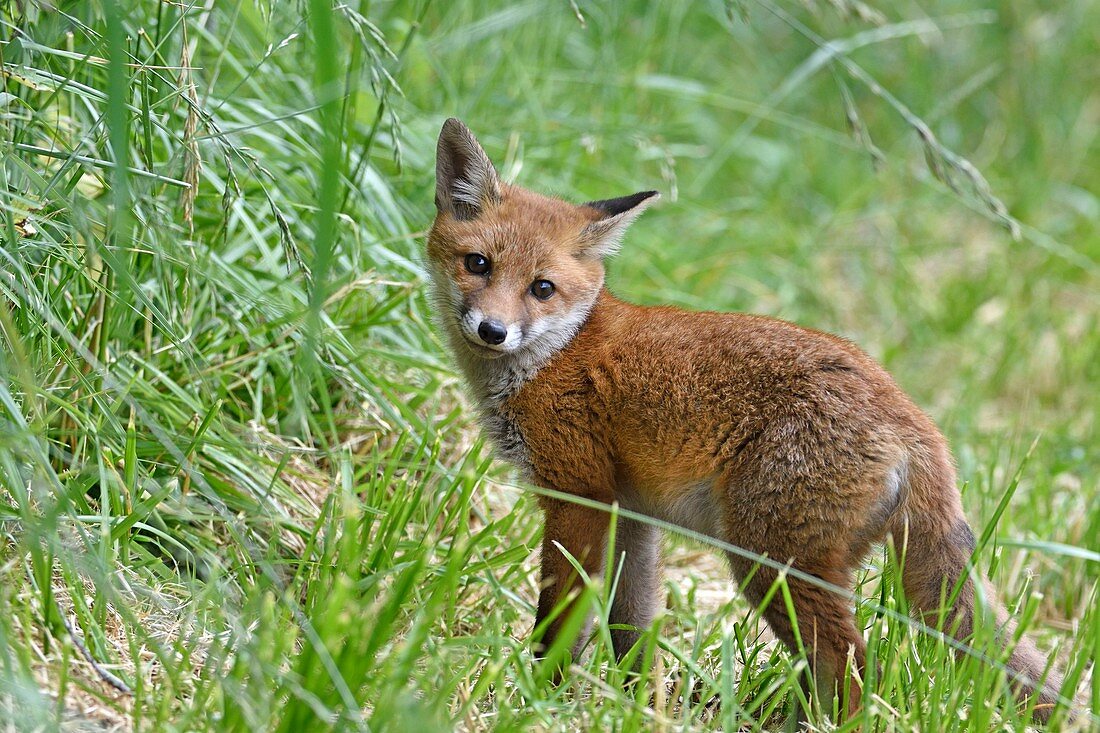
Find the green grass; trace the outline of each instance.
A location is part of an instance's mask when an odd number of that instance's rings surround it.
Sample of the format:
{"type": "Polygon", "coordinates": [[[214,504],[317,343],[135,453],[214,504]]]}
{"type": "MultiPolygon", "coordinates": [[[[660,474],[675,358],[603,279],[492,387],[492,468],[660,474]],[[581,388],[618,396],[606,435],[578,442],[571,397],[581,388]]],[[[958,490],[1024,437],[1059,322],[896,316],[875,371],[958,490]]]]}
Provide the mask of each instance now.
{"type": "MultiPolygon", "coordinates": [[[[1100,6],[1081,0],[1041,8],[1021,0],[882,4],[878,21],[860,16],[858,3],[684,2],[366,2],[62,3],[59,10],[32,0],[0,9],[0,152],[0,725],[6,730],[83,730],[99,723],[143,730],[727,730],[775,727],[796,704],[804,663],[776,646],[705,547],[680,539],[669,540],[668,612],[651,631],[660,644],[643,684],[625,693],[603,629],[556,688],[526,646],[537,587],[538,514],[534,497],[483,444],[431,319],[420,254],[432,211],[434,139],[444,118],[459,115],[474,129],[507,179],[581,201],[659,187],[666,199],[636,225],[609,275],[612,289],[638,302],[767,313],[851,337],[884,363],[947,432],[959,462],[965,506],[986,544],[977,561],[1043,648],[1056,653],[1083,707],[1099,712],[1100,456],[1096,420],[1100,399],[1100,80],[1095,62],[1100,6]]],[[[869,557],[859,613],[879,667],[860,723],[864,730],[1023,730],[994,651],[956,662],[947,644],[898,617],[904,606],[890,563],[869,557]]],[[[588,598],[602,614],[609,588],[594,584],[588,598]]]]}

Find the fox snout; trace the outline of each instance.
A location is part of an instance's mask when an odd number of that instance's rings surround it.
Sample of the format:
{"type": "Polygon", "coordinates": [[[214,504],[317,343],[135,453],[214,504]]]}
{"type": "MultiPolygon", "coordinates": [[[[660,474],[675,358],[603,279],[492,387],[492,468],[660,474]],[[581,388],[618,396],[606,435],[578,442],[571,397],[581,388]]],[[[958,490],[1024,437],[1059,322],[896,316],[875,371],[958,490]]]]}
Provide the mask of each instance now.
{"type": "Polygon", "coordinates": [[[522,340],[522,326],[517,323],[509,323],[504,319],[493,314],[489,314],[479,308],[469,308],[463,313],[459,324],[463,335],[467,341],[487,351],[491,349],[499,354],[507,353],[517,348],[522,340]]]}
{"type": "Polygon", "coordinates": [[[484,320],[479,324],[477,332],[480,338],[488,345],[501,345],[506,339],[508,330],[506,326],[497,320],[484,320]]]}

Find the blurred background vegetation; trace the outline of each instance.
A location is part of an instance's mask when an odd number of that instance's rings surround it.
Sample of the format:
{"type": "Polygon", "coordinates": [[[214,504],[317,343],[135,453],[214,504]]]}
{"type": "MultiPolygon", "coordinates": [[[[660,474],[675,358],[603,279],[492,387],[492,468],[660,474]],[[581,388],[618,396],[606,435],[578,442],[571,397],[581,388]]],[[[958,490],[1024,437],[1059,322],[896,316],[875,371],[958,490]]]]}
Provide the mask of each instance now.
{"type": "MultiPolygon", "coordinates": [[[[883,362],[944,428],[956,451],[969,517],[993,537],[978,560],[1047,649],[1056,649],[1083,701],[1098,710],[1100,511],[1096,418],[1100,397],[1100,8],[1096,2],[803,2],[385,1],[15,2],[0,9],[0,130],[0,720],[7,729],[271,730],[760,728],[797,702],[798,662],[777,649],[707,555],[674,540],[660,660],[643,692],[622,693],[602,639],[560,689],[543,684],[523,642],[531,622],[539,523],[534,501],[482,444],[448,357],[431,325],[420,250],[431,219],[435,136],[446,116],[463,118],[510,181],[579,201],[658,187],[666,197],[633,230],[608,279],[614,292],[640,302],[765,313],[850,337],[883,362]]],[[[969,730],[1024,726],[993,666],[951,661],[941,645],[865,609],[869,638],[881,640],[883,675],[863,723],[887,729],[969,730]]],[[[872,560],[864,594],[894,608],[892,577],[872,560]]]]}

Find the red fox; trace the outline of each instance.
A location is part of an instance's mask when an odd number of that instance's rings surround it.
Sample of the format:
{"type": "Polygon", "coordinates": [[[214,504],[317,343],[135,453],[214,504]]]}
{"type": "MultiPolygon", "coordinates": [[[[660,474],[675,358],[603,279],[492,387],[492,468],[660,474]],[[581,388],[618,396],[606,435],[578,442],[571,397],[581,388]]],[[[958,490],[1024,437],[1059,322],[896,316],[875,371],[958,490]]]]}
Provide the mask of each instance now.
{"type": "MultiPolygon", "coordinates": [[[[476,139],[462,122],[449,118],[441,130],[437,152],[436,216],[428,238],[427,260],[440,322],[479,410],[481,424],[501,455],[542,487],[632,510],[779,560],[836,586],[852,588],[854,571],[873,546],[889,537],[905,545],[903,584],[911,604],[933,614],[966,572],[976,541],[963,513],[951,453],[941,432],[873,359],[844,339],[767,317],[630,305],[604,289],[605,258],[617,251],[626,227],[659,196],[655,191],[576,205],[504,183],[476,139]]],[[[605,566],[609,521],[606,511],[543,496],[545,524],[536,629],[579,583],[560,545],[596,578],[605,566]]],[[[865,646],[848,599],[798,578],[788,578],[799,630],[817,681],[815,694],[831,696],[850,656],[859,671],[865,662],[865,646]]],[[[657,614],[660,532],[650,524],[619,517],[615,550],[625,557],[609,621],[631,628],[611,631],[615,654],[625,655],[657,614]]],[[[1033,643],[1024,637],[1016,646],[1009,661],[1021,697],[1036,697],[1036,718],[1049,718],[1060,684],[1033,643]]],[[[752,603],[760,605],[778,573],[731,554],[728,562],[752,603]]],[[[960,640],[973,632],[975,590],[967,579],[951,608],[960,640]]],[[[765,607],[765,617],[779,639],[796,651],[795,631],[782,600],[765,607]]],[[[563,628],[564,613],[549,623],[541,640],[545,649],[563,628]]],[[[1007,639],[1014,625],[999,604],[995,615],[1007,639]]],[[[860,687],[853,680],[846,690],[851,711],[859,706],[860,687]]]]}

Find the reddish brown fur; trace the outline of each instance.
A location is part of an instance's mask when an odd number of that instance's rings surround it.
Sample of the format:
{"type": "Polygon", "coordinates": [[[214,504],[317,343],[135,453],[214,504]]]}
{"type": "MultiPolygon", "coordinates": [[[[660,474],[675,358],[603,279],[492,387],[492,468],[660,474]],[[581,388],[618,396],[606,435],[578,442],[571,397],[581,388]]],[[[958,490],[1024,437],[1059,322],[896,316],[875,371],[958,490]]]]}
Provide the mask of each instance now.
{"type": "MultiPolygon", "coordinates": [[[[591,206],[576,206],[494,181],[462,221],[444,203],[430,235],[428,254],[437,288],[457,288],[451,309],[477,307],[527,327],[542,317],[580,307],[589,308],[577,332],[546,357],[509,368],[511,354],[492,361],[462,339],[444,316],[444,326],[478,400],[486,426],[506,454],[540,486],[609,505],[613,503],[682,525],[793,566],[838,586],[851,588],[853,573],[874,543],[909,537],[903,581],[911,602],[932,613],[963,574],[974,544],[960,504],[952,458],[943,436],[877,363],[849,341],[770,318],[630,305],[602,290],[603,261],[592,253],[591,223],[611,216],[591,206]],[[559,290],[547,303],[525,296],[526,284],[551,272],[559,290]],[[494,262],[491,276],[473,276],[462,267],[464,255],[481,252],[494,262]]],[[[588,575],[599,576],[605,565],[608,513],[555,499],[544,499],[543,587],[536,621],[542,623],[576,586],[575,574],[557,545],[579,559],[588,575]]],[[[788,580],[800,631],[820,685],[829,691],[850,657],[861,670],[866,648],[847,599],[799,579],[788,580]]],[[[627,555],[610,621],[646,627],[656,612],[658,540],[653,528],[622,519],[617,550],[627,555]]],[[[440,141],[441,158],[457,145],[466,156],[484,155],[463,126],[448,122],[440,141]]],[[[1014,670],[1036,681],[1046,664],[1026,639],[1011,658],[1014,670]]],[[[791,622],[780,601],[764,610],[770,625],[789,647],[797,647],[791,622]]],[[[974,594],[968,582],[955,605],[961,639],[971,632],[974,594]]],[[[751,602],[759,603],[775,579],[775,571],[760,566],[745,589],[751,602]]],[[[614,642],[621,655],[637,640],[637,632],[616,632],[614,642]]],[[[754,564],[731,555],[732,570],[739,579],[748,576],[754,564]]],[[[1039,691],[1044,719],[1056,693],[1050,684],[1039,691]]],[[[852,682],[847,689],[852,709],[859,706],[860,688],[852,682]]],[[[546,645],[562,627],[559,617],[542,638],[546,645]]],[[[462,170],[441,169],[441,188],[462,170]]]]}
{"type": "MultiPolygon", "coordinates": [[[[577,292],[589,289],[592,283],[602,280],[603,268],[599,260],[563,259],[551,256],[550,252],[564,244],[571,250],[580,252],[585,243],[579,232],[596,217],[594,213],[579,207],[562,207],[558,201],[519,188],[502,184],[504,199],[494,209],[492,219],[458,220],[450,217],[437,221],[429,241],[428,256],[430,260],[443,266],[470,306],[478,305],[486,289],[483,279],[467,272],[463,265],[463,256],[469,252],[479,252],[489,257],[506,276],[495,283],[497,291],[522,292],[537,274],[553,270],[558,296],[571,305],[577,292]],[[453,245],[462,242],[461,248],[453,245]]],[[[499,315],[529,321],[551,308],[561,308],[561,302],[543,303],[537,300],[509,297],[495,299],[499,315]]]]}

